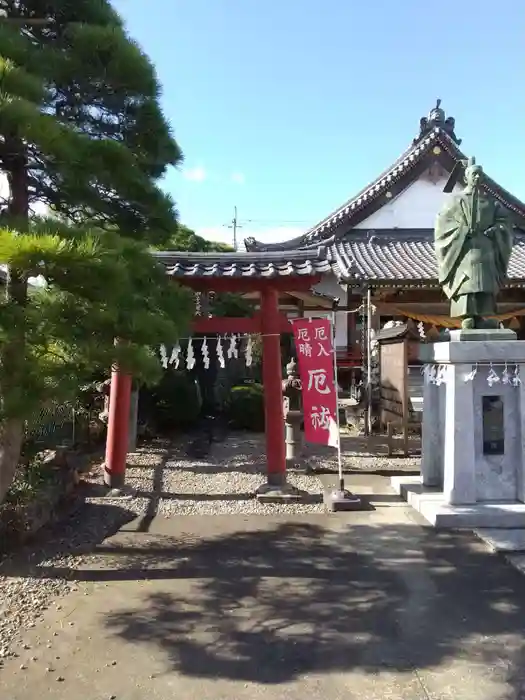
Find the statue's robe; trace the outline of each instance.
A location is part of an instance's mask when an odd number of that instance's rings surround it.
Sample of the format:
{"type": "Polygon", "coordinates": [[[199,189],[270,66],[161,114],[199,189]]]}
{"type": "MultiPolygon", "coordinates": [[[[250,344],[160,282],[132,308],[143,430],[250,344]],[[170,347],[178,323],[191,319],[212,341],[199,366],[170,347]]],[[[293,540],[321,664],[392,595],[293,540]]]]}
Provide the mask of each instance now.
{"type": "Polygon", "coordinates": [[[512,228],[507,212],[495,199],[487,197],[479,188],[476,193],[466,191],[452,198],[438,215],[435,228],[435,252],[438,268],[438,280],[451,303],[450,313],[452,317],[483,317],[496,314],[496,297],[506,278],[513,242],[512,228]]]}

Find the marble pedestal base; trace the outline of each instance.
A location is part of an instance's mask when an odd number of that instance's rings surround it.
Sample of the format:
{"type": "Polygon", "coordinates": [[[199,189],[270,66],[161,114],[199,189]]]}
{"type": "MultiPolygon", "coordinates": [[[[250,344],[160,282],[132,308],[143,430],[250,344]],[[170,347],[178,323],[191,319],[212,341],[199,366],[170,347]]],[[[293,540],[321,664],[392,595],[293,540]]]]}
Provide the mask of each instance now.
{"type": "MultiPolygon", "coordinates": [[[[522,445],[525,434],[525,341],[516,341],[514,332],[504,329],[489,331],[451,331],[451,341],[421,346],[420,358],[435,368],[443,381],[439,384],[426,382],[424,390],[422,443],[422,480],[419,485],[425,490],[425,507],[428,512],[429,500],[447,509],[448,516],[452,517],[454,508],[475,507],[476,513],[484,504],[489,505],[487,518],[496,517],[496,512],[514,515],[517,509],[498,506],[520,504],[518,511],[525,516],[525,462],[522,445]],[[518,375],[524,383],[504,382],[505,376],[511,379],[518,375]],[[500,380],[493,383],[486,380],[495,373],[500,380]]],[[[489,522],[475,527],[499,527],[489,522]]],[[[413,501],[422,502],[420,493],[413,501]]]]}

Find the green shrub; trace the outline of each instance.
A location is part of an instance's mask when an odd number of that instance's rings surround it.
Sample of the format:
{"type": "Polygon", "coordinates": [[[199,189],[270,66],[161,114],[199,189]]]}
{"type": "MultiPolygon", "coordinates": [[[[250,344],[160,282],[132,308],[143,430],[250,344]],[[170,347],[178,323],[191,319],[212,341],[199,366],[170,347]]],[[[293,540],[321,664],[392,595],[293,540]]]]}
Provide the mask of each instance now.
{"type": "Polygon", "coordinates": [[[20,465],[16,472],[15,477],[5,498],[5,503],[10,504],[20,504],[31,500],[37,493],[43,489],[56,478],[56,472],[43,462],[41,456],[33,455],[29,462],[29,455],[25,455],[26,465],[20,465]]]}
{"type": "Polygon", "coordinates": [[[164,372],[161,380],[157,386],[141,389],[139,409],[140,418],[161,434],[170,433],[174,431],[182,431],[192,428],[198,420],[201,407],[201,399],[197,384],[192,376],[184,370],[178,370],[168,367],[164,372]]]}
{"type": "Polygon", "coordinates": [[[252,384],[232,387],[227,406],[229,422],[232,428],[240,430],[245,430],[257,432],[263,432],[265,427],[264,410],[264,393],[262,385],[254,383],[252,384]]]}

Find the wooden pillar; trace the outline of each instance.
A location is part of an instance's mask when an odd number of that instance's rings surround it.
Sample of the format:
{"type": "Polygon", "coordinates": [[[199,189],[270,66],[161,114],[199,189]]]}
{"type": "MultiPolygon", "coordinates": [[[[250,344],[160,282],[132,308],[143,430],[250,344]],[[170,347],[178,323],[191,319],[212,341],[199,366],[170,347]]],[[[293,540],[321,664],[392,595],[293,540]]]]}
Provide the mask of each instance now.
{"type": "Polygon", "coordinates": [[[261,290],[261,324],[263,351],[262,363],[264,392],[266,445],[267,459],[267,472],[268,484],[273,486],[283,485],[286,481],[286,462],[284,432],[284,419],[282,389],[280,335],[280,322],[277,290],[270,287],[261,290]]]}
{"type": "Polygon", "coordinates": [[[131,401],[132,383],[131,375],[123,373],[115,366],[112,370],[109,404],[109,413],[106,446],[104,481],[111,488],[119,488],[124,485],[128,447],[129,421],[131,401]]]}

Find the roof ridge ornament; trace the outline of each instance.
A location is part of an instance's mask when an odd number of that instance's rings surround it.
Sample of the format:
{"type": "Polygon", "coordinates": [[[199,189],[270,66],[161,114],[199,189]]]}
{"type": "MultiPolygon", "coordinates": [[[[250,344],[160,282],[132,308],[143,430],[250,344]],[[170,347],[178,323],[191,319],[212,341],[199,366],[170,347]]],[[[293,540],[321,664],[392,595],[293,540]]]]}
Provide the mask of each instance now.
{"type": "Polygon", "coordinates": [[[441,107],[441,99],[436,99],[436,105],[429,113],[427,117],[422,117],[420,120],[420,132],[417,138],[414,139],[414,144],[418,143],[421,139],[429,134],[435,129],[439,129],[443,131],[459,146],[461,143],[461,139],[458,139],[455,134],[455,120],[453,116],[446,117],[444,110],[441,107]]]}

